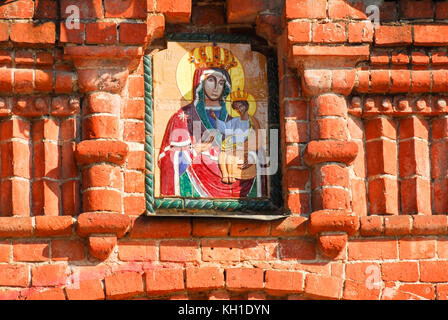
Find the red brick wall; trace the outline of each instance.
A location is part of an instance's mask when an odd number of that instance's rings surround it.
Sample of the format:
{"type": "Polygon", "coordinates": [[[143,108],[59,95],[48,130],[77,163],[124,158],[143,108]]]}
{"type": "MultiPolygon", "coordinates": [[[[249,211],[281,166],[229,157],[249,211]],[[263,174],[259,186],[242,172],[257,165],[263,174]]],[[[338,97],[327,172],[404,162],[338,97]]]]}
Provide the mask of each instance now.
{"type": "Polygon", "coordinates": [[[0,8],[0,299],[126,299],[130,298],[205,299],[444,299],[448,297],[448,247],[446,237],[448,224],[447,129],[448,56],[447,1],[386,1],[380,8],[380,27],[374,28],[361,2],[338,0],[253,0],[249,1],[119,0],[54,1],[50,0],[6,0],[0,8]],[[163,46],[165,32],[187,32],[237,33],[253,36],[257,43],[277,52],[282,144],[285,208],[292,216],[279,221],[269,222],[223,219],[145,218],[144,100],[143,55],[163,46]],[[78,4],[81,18],[79,31],[66,28],[67,5],[78,4]]]}

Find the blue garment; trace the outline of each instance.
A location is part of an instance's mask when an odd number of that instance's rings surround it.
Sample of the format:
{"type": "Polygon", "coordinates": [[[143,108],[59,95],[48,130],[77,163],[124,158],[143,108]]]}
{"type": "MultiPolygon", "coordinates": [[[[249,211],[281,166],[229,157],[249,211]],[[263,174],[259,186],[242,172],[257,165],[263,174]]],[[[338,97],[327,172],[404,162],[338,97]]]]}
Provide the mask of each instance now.
{"type": "Polygon", "coordinates": [[[243,144],[247,140],[251,126],[250,120],[243,120],[242,121],[240,117],[236,117],[226,122],[222,121],[218,119],[216,121],[217,125],[217,129],[225,136],[225,140],[233,144],[243,144]]]}

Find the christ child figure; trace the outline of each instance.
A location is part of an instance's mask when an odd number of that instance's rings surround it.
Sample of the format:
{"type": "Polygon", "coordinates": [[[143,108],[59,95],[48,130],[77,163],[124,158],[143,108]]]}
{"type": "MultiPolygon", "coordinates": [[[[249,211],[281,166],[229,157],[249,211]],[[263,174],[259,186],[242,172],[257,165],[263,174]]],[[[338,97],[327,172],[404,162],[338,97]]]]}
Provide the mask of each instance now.
{"type": "Polygon", "coordinates": [[[216,129],[225,137],[222,141],[221,150],[218,157],[218,164],[222,173],[222,182],[228,184],[232,184],[238,179],[247,179],[247,175],[252,176],[256,175],[256,171],[252,173],[257,166],[249,164],[248,155],[249,145],[249,137],[254,135],[259,126],[256,118],[249,115],[249,104],[246,93],[238,91],[238,94],[233,94],[231,107],[239,116],[232,118],[226,122],[218,119],[214,113],[210,114],[216,122],[216,129]]]}

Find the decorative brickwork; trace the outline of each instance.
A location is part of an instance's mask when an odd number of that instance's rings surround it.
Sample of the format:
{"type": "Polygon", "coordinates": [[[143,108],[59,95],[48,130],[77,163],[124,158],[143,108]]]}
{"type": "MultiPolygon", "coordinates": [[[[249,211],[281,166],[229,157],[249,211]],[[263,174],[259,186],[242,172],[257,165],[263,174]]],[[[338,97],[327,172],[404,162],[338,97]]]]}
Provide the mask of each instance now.
{"type": "Polygon", "coordinates": [[[337,0],[255,0],[247,1],[119,0],[6,0],[0,4],[0,299],[339,299],[448,299],[448,228],[448,144],[447,140],[448,60],[447,1],[417,0],[384,1],[379,8],[379,25],[370,20],[363,1],[337,0]],[[283,212],[290,216],[272,222],[223,218],[147,217],[146,179],[145,91],[144,58],[164,48],[167,40],[201,34],[225,38],[229,35],[250,42],[253,50],[269,52],[277,57],[278,83],[270,108],[280,124],[282,180],[270,197],[283,197],[283,212]],[[66,22],[79,10],[79,27],[66,22]]]}

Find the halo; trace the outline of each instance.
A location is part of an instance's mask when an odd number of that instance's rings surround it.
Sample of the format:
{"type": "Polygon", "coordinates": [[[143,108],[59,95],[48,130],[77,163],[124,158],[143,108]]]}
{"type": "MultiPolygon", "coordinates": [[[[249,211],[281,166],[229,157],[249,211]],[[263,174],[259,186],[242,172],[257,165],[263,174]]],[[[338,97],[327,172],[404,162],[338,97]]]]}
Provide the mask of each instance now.
{"type": "MultiPolygon", "coordinates": [[[[251,116],[252,116],[255,114],[256,110],[256,102],[253,96],[254,95],[248,94],[247,101],[249,104],[248,114],[251,116]]],[[[232,117],[239,117],[240,115],[239,113],[232,108],[232,103],[233,101],[229,98],[227,99],[226,100],[226,107],[228,114],[232,117]]]]}
{"type": "MultiPolygon", "coordinates": [[[[193,102],[193,80],[195,69],[195,65],[189,61],[190,55],[190,51],[188,51],[179,61],[176,74],[177,84],[180,92],[184,99],[189,102],[193,102]]],[[[230,68],[229,73],[232,83],[232,87],[244,88],[244,84],[245,80],[243,67],[237,57],[235,55],[235,60],[238,64],[234,67],[230,68]]]]}

